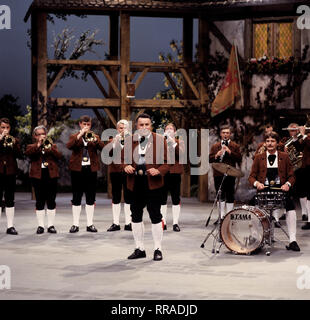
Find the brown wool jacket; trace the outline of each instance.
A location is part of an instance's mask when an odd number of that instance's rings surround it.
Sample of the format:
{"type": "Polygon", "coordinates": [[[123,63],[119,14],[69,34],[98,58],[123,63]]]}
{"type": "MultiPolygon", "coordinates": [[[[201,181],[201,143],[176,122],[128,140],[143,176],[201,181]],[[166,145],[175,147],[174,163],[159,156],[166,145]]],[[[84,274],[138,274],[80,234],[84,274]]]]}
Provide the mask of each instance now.
{"type": "MultiPolygon", "coordinates": [[[[255,181],[259,181],[260,183],[264,183],[266,179],[267,171],[267,153],[266,152],[257,155],[254,160],[248,180],[251,186],[253,186],[255,181]]],[[[285,184],[288,180],[292,186],[295,182],[294,170],[288,155],[284,152],[278,151],[278,169],[281,185],[285,184]]]]}
{"type": "MultiPolygon", "coordinates": [[[[78,133],[71,135],[67,144],[67,149],[72,150],[72,154],[69,161],[69,169],[72,171],[82,171],[82,162],[83,152],[84,146],[82,136],[78,141],[77,139],[78,133]]],[[[98,135],[96,135],[97,141],[95,142],[89,142],[87,146],[91,164],[91,171],[94,172],[100,170],[100,162],[98,152],[102,150],[104,146],[104,142],[101,141],[98,135]]]]}
{"type": "MultiPolygon", "coordinates": [[[[169,165],[167,163],[167,143],[163,136],[157,134],[152,132],[150,139],[153,141],[149,141],[146,151],[146,170],[153,168],[160,170],[160,174],[156,176],[147,175],[148,185],[150,190],[158,189],[164,186],[164,176],[168,173],[169,169],[169,165]],[[159,148],[160,154],[156,155],[156,145],[157,141],[163,144],[163,148],[159,148]],[[156,161],[157,158],[160,161],[156,161]]],[[[122,171],[130,163],[134,168],[138,167],[134,160],[134,156],[138,149],[139,141],[133,141],[137,139],[136,135],[125,138],[125,145],[122,151],[122,171]],[[130,149],[132,143],[132,153],[130,149]],[[127,157],[124,155],[130,155],[127,157]]],[[[127,188],[132,191],[134,190],[135,178],[135,174],[127,174],[127,188]]]]}
{"type": "MultiPolygon", "coordinates": [[[[120,143],[116,143],[115,146],[115,148],[112,147],[113,143],[113,138],[112,140],[111,138],[107,144],[108,147],[111,143],[111,149],[109,153],[110,156],[112,157],[113,156],[117,158],[115,159],[121,158],[121,156],[122,148],[120,143]]],[[[122,172],[123,170],[121,164],[115,164],[113,161],[108,167],[108,171],[109,173],[122,172]]]]}
{"type": "Polygon", "coordinates": [[[59,178],[59,168],[56,160],[62,159],[62,154],[58,150],[56,144],[53,144],[50,150],[46,151],[43,156],[41,147],[37,147],[37,143],[34,144],[31,144],[27,146],[25,153],[30,159],[31,163],[30,172],[29,176],[32,178],[41,179],[42,172],[42,168],[41,168],[43,160],[48,162],[48,169],[50,178],[59,178]]]}
{"type": "Polygon", "coordinates": [[[16,141],[12,148],[3,146],[3,141],[4,140],[0,141],[0,174],[4,174],[4,166],[6,169],[6,175],[16,175],[18,167],[17,168],[17,163],[16,158],[21,158],[22,156],[19,141],[17,138],[16,141]]]}
{"type": "MultiPolygon", "coordinates": [[[[231,151],[231,154],[226,153],[223,159],[223,163],[225,163],[235,167],[237,163],[240,164],[242,160],[242,156],[240,150],[240,148],[238,144],[232,141],[231,140],[228,146],[228,147],[231,151]]],[[[216,153],[221,150],[222,146],[221,147],[221,142],[216,142],[211,148],[211,150],[209,156],[209,161],[210,163],[217,162],[217,160],[215,157],[216,153]]],[[[223,176],[223,174],[218,171],[214,169],[213,170],[214,176],[223,176]]]]}
{"type": "Polygon", "coordinates": [[[177,139],[176,140],[177,145],[174,149],[173,146],[168,146],[168,160],[169,158],[170,152],[172,152],[172,155],[175,151],[175,163],[170,165],[169,168],[169,172],[173,174],[183,174],[184,170],[184,165],[179,163],[179,160],[181,153],[184,153],[184,149],[185,149],[184,145],[184,141],[177,139]]]}

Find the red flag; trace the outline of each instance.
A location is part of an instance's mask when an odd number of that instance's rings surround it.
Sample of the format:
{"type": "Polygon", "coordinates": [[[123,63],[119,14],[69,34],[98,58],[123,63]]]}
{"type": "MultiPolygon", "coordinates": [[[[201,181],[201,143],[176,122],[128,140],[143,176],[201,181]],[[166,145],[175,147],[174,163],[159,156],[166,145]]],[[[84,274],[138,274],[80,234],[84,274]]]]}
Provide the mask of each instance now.
{"type": "Polygon", "coordinates": [[[238,62],[236,58],[236,49],[233,44],[231,51],[229,62],[225,78],[221,87],[215,99],[212,104],[211,111],[211,116],[213,117],[224,111],[230,107],[235,104],[237,98],[241,97],[240,78],[239,71],[238,62]]]}

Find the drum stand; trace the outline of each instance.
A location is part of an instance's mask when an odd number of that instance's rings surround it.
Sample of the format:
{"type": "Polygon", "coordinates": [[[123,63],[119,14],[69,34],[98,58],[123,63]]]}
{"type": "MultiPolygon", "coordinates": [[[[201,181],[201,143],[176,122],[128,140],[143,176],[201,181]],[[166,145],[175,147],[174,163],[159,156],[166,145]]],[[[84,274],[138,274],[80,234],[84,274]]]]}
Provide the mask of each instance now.
{"type": "MultiPolygon", "coordinates": [[[[266,240],[265,238],[265,244],[267,244],[267,246],[265,254],[268,256],[270,256],[271,252],[271,248],[273,248],[274,238],[274,223],[275,219],[272,214],[275,209],[277,209],[278,208],[274,208],[272,209],[265,209],[268,213],[269,216],[268,217],[270,223],[269,236],[266,240]]],[[[280,224],[280,227],[284,234],[289,238],[289,236],[283,227],[280,224]]]]}
{"type": "MultiPolygon", "coordinates": [[[[206,242],[209,238],[212,235],[214,239],[213,242],[212,253],[219,253],[221,248],[223,244],[223,242],[220,235],[221,217],[221,213],[220,204],[218,207],[218,222],[213,228],[210,233],[209,232],[200,247],[203,248],[206,242]],[[219,242],[220,244],[218,248],[217,250],[216,247],[219,242]]],[[[220,202],[222,191],[222,186],[225,179],[228,175],[226,170],[226,172],[223,177],[218,191],[215,199],[208,219],[206,223],[206,227],[207,227],[210,221],[213,211],[218,199],[220,202]]]]}

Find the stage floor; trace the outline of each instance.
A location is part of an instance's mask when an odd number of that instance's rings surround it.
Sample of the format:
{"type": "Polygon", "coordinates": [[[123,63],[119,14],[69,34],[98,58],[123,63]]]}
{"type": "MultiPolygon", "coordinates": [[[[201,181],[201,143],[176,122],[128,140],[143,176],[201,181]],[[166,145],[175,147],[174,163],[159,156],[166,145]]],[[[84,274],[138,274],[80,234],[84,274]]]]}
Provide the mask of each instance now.
{"type": "MultiPolygon", "coordinates": [[[[36,234],[37,223],[34,211],[34,201],[30,201],[30,194],[18,193],[16,197],[16,211],[15,226],[20,235],[16,236],[6,235],[6,219],[3,212],[0,222],[0,265],[8,265],[11,271],[11,289],[0,289],[0,300],[27,299],[103,299],[107,300],[146,299],[164,300],[171,299],[181,300],[186,299],[208,300],[221,299],[310,299],[310,289],[304,289],[306,271],[310,284],[310,230],[300,230],[302,225],[300,209],[297,208],[298,223],[297,228],[297,240],[301,248],[301,252],[287,251],[285,247],[286,241],[282,231],[276,229],[276,242],[270,257],[263,252],[250,256],[241,256],[232,254],[223,246],[219,254],[215,255],[211,254],[212,240],[208,241],[204,250],[199,247],[215,221],[215,214],[207,230],[205,223],[212,205],[201,203],[194,199],[182,199],[182,209],[180,223],[181,233],[172,232],[172,221],[171,206],[168,207],[168,230],[164,232],[163,247],[163,261],[153,262],[153,246],[150,221],[147,213],[144,214],[145,226],[145,243],[147,258],[132,261],[126,258],[135,249],[132,233],[124,230],[113,232],[106,231],[112,222],[111,201],[106,198],[106,194],[98,194],[94,223],[99,231],[96,235],[86,232],[86,219],[84,210],[81,215],[80,232],[76,234],[68,233],[72,223],[72,218],[70,202],[71,194],[59,194],[57,199],[56,234],[36,234]]],[[[122,211],[121,224],[123,230],[124,215],[122,211]]]]}

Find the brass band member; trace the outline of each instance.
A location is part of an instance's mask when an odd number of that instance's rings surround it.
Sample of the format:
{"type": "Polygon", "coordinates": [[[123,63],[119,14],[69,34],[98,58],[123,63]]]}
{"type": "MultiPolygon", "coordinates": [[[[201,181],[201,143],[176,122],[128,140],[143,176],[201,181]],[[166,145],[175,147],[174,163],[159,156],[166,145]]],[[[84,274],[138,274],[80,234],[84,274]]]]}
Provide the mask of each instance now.
{"type": "MultiPolygon", "coordinates": [[[[211,148],[209,156],[209,163],[218,162],[222,162],[230,165],[235,167],[237,163],[241,163],[242,157],[239,145],[230,139],[231,135],[231,130],[229,126],[223,126],[220,130],[221,141],[214,144],[211,148]]],[[[227,176],[224,181],[222,187],[221,199],[219,199],[219,204],[221,220],[227,212],[231,211],[234,207],[235,180],[235,177],[227,176]]],[[[218,192],[220,186],[224,175],[216,170],[213,170],[214,177],[214,181],[216,192],[218,192]]]]}
{"type": "MultiPolygon", "coordinates": [[[[265,152],[266,150],[266,146],[265,141],[262,141],[258,146],[253,158],[254,159],[257,154],[260,154],[265,152]]],[[[273,126],[269,124],[265,126],[264,135],[265,135],[273,131],[273,126]]]]}
{"type": "Polygon", "coordinates": [[[97,230],[93,224],[93,220],[95,205],[96,194],[97,172],[100,168],[98,152],[103,149],[104,144],[100,139],[98,135],[96,135],[90,130],[92,125],[91,118],[86,115],[80,117],[79,123],[80,131],[70,136],[67,147],[72,152],[69,164],[69,168],[71,171],[71,180],[73,196],[72,202],[73,224],[69,232],[71,233],[75,233],[79,231],[79,222],[81,210],[81,203],[83,195],[85,192],[86,202],[85,210],[86,212],[87,224],[86,231],[91,232],[97,232],[97,230]]]}
{"type": "Polygon", "coordinates": [[[307,204],[308,220],[302,228],[304,230],[309,230],[310,228],[310,189],[309,185],[310,177],[310,130],[307,130],[307,137],[304,141],[303,163],[302,165],[305,170],[305,178],[308,183],[306,186],[307,194],[307,204]]]}
{"type": "Polygon", "coordinates": [[[290,245],[285,247],[289,250],[300,251],[300,249],[296,241],[296,213],[293,200],[289,193],[290,189],[295,181],[293,167],[287,154],[277,150],[277,148],[279,141],[278,133],[272,132],[265,135],[265,140],[267,151],[256,156],[254,160],[249,178],[249,183],[259,191],[264,190],[267,186],[271,186],[280,188],[285,192],[287,192],[286,201],[286,206],[285,206],[287,218],[286,218],[289,236],[290,245]]]}
{"type": "MultiPolygon", "coordinates": [[[[131,199],[131,191],[127,189],[127,176],[123,171],[121,166],[112,162],[108,167],[112,189],[112,205],[113,223],[107,231],[109,232],[116,231],[120,230],[120,222],[121,202],[122,188],[124,193],[124,202],[125,223],[124,230],[131,231],[131,213],[130,209],[131,199]]],[[[124,142],[126,137],[130,135],[128,131],[129,127],[129,124],[127,120],[120,120],[117,124],[117,130],[119,133],[114,137],[116,138],[110,140],[110,143],[112,143],[113,147],[110,153],[111,156],[121,152],[124,147],[124,142]]]]}
{"type": "Polygon", "coordinates": [[[163,216],[164,230],[167,230],[167,204],[168,192],[170,192],[172,201],[173,231],[178,232],[180,231],[179,223],[179,219],[181,208],[180,192],[181,184],[181,175],[183,172],[183,165],[179,163],[179,155],[184,154],[185,147],[184,145],[184,141],[179,139],[176,135],[176,126],[172,123],[166,124],[164,135],[167,141],[168,149],[168,160],[170,154],[171,156],[170,158],[174,160],[174,163],[169,163],[169,171],[164,177],[164,189],[163,199],[161,207],[161,212],[163,216]]]}
{"type": "Polygon", "coordinates": [[[306,137],[304,127],[299,127],[298,123],[292,123],[288,126],[290,138],[285,138],[281,140],[284,145],[284,152],[288,153],[294,168],[295,178],[296,176],[296,181],[294,185],[295,190],[300,202],[302,213],[302,221],[308,221],[307,202],[307,194],[308,182],[307,182],[305,169],[302,165],[303,153],[304,145],[304,141],[306,137]]]}
{"type": "Polygon", "coordinates": [[[16,158],[21,157],[20,145],[17,139],[10,136],[10,132],[11,128],[9,119],[5,118],[1,118],[0,121],[0,201],[1,203],[4,195],[4,202],[7,221],[7,229],[6,233],[12,235],[16,235],[18,234],[13,225],[15,209],[14,204],[14,199],[16,183],[17,165],[16,158]]]}
{"type": "Polygon", "coordinates": [[[44,231],[45,205],[47,205],[46,215],[47,215],[48,232],[53,234],[57,232],[54,226],[56,211],[56,205],[57,183],[59,176],[59,169],[57,163],[57,161],[63,156],[58,150],[56,145],[51,140],[47,138],[47,129],[43,126],[39,126],[34,129],[33,133],[34,143],[27,146],[25,154],[30,158],[31,164],[29,177],[30,176],[35,193],[36,199],[36,214],[38,223],[37,234],[42,234],[44,231]]]}
{"type": "Polygon", "coordinates": [[[138,132],[125,140],[125,146],[122,152],[122,165],[127,175],[127,186],[133,193],[133,197],[131,206],[132,218],[132,230],[136,247],[134,253],[129,256],[128,259],[146,258],[146,253],[144,247],[144,235],[143,210],[146,206],[152,223],[152,233],[154,244],[154,255],[153,259],[156,261],[162,260],[161,244],[163,235],[162,216],[160,209],[162,197],[162,191],[164,184],[164,176],[169,170],[167,162],[167,143],[163,136],[157,134],[152,132],[152,126],[150,116],[146,114],[140,114],[136,120],[136,127],[138,132]],[[132,142],[132,151],[127,149],[131,147],[132,142]]]}

